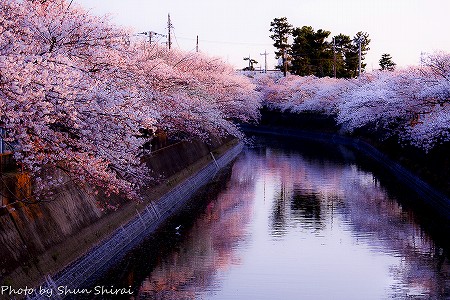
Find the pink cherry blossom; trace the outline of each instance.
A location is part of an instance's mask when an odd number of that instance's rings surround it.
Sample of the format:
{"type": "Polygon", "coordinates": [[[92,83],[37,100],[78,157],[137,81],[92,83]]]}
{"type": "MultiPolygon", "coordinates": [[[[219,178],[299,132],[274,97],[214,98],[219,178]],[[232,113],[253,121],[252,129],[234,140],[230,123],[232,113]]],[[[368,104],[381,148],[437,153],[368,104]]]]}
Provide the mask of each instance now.
{"type": "Polygon", "coordinates": [[[182,132],[183,136],[207,139],[212,135],[241,135],[233,120],[249,121],[258,118],[259,97],[252,83],[246,77],[235,74],[231,67],[219,60],[199,53],[188,53],[176,50],[170,51],[163,47],[130,40],[131,32],[110,24],[107,19],[93,16],[75,4],[64,0],[3,0],[0,7],[0,125],[9,131],[6,141],[14,145],[14,159],[28,172],[34,176],[38,194],[68,179],[81,186],[104,191],[106,195],[113,193],[133,198],[139,197],[139,188],[148,181],[149,171],[141,163],[140,148],[144,141],[139,136],[139,129],[155,130],[161,128],[173,135],[182,132]]]}

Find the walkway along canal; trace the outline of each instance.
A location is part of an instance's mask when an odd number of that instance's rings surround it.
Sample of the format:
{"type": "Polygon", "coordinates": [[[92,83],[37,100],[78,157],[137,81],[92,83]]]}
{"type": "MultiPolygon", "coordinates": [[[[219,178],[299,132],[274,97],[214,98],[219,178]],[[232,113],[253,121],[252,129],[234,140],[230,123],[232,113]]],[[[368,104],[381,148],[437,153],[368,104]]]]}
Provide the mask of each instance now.
{"type": "Polygon", "coordinates": [[[254,145],[243,152],[234,164],[230,176],[225,183],[194,200],[196,204],[172,218],[157,232],[149,236],[90,286],[130,287],[134,296],[126,295],[124,299],[405,299],[448,299],[450,295],[450,268],[447,223],[437,223],[444,227],[436,226],[436,219],[427,213],[415,210],[413,193],[399,184],[391,185],[391,177],[372,169],[366,158],[346,145],[315,142],[291,137],[264,135],[253,135],[254,145]]]}

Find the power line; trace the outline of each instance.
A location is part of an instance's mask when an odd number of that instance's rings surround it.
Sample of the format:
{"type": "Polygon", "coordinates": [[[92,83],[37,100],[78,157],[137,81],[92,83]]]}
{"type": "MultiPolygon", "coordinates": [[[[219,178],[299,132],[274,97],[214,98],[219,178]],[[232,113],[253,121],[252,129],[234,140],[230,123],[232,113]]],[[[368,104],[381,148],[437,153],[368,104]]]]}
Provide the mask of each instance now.
{"type": "MultiPolygon", "coordinates": [[[[265,43],[260,43],[242,42],[238,42],[224,41],[210,40],[206,40],[200,39],[201,42],[209,43],[226,44],[243,45],[262,46],[268,46],[268,45],[272,46],[271,44],[265,43]]],[[[178,36],[177,38],[187,40],[197,40],[194,38],[182,37],[178,36]]]]}
{"type": "Polygon", "coordinates": [[[181,48],[178,42],[178,39],[174,29],[173,30],[173,36],[175,40],[176,44],[178,47],[179,48],[181,48]]]}

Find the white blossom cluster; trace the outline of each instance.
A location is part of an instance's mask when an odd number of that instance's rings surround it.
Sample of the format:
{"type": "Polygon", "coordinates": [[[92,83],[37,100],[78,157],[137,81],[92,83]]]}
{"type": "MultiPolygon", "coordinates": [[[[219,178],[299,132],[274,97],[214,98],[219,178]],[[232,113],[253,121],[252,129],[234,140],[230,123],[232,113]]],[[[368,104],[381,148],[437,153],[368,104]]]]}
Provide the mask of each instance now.
{"type": "Polygon", "coordinates": [[[364,74],[358,79],[343,79],[290,76],[283,78],[279,78],[268,76],[258,76],[254,80],[262,94],[264,105],[270,108],[293,112],[317,112],[335,116],[336,120],[345,130],[350,132],[358,128],[365,127],[380,130],[386,135],[396,135],[403,142],[409,143],[427,151],[439,144],[449,142],[450,136],[450,54],[442,52],[437,52],[424,57],[420,66],[406,68],[393,71],[376,71],[364,74]]]}

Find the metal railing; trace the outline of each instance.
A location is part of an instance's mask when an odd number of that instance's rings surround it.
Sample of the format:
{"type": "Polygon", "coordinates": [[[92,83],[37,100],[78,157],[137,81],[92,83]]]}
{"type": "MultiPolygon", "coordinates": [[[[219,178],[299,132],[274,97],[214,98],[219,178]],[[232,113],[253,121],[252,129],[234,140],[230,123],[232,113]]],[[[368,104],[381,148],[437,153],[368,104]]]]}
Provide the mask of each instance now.
{"type": "MultiPolygon", "coordinates": [[[[213,179],[218,171],[232,162],[243,149],[243,144],[239,143],[220,157],[214,160],[197,173],[175,187],[170,191],[159,199],[150,203],[140,212],[138,211],[136,217],[132,220],[114,231],[111,236],[93,248],[84,256],[80,258],[62,271],[52,277],[48,275],[45,282],[42,286],[48,289],[51,288],[55,294],[57,286],[70,286],[70,288],[77,288],[85,284],[89,284],[91,280],[111,266],[113,260],[116,261],[125,255],[127,251],[131,249],[144,239],[148,234],[152,232],[167,218],[180,208],[203,186],[213,179]]],[[[39,295],[35,295],[29,299],[49,299],[44,296],[39,295]]],[[[63,299],[63,294],[59,297],[53,299],[63,299]]]]}
{"type": "Polygon", "coordinates": [[[4,138],[7,136],[7,130],[2,127],[0,127],[0,155],[3,154],[7,154],[12,152],[13,150],[13,146],[9,143],[5,142],[4,138]]]}
{"type": "Polygon", "coordinates": [[[3,137],[5,136],[6,132],[1,126],[0,129],[0,154],[6,153],[5,152],[5,143],[3,137]]]}

